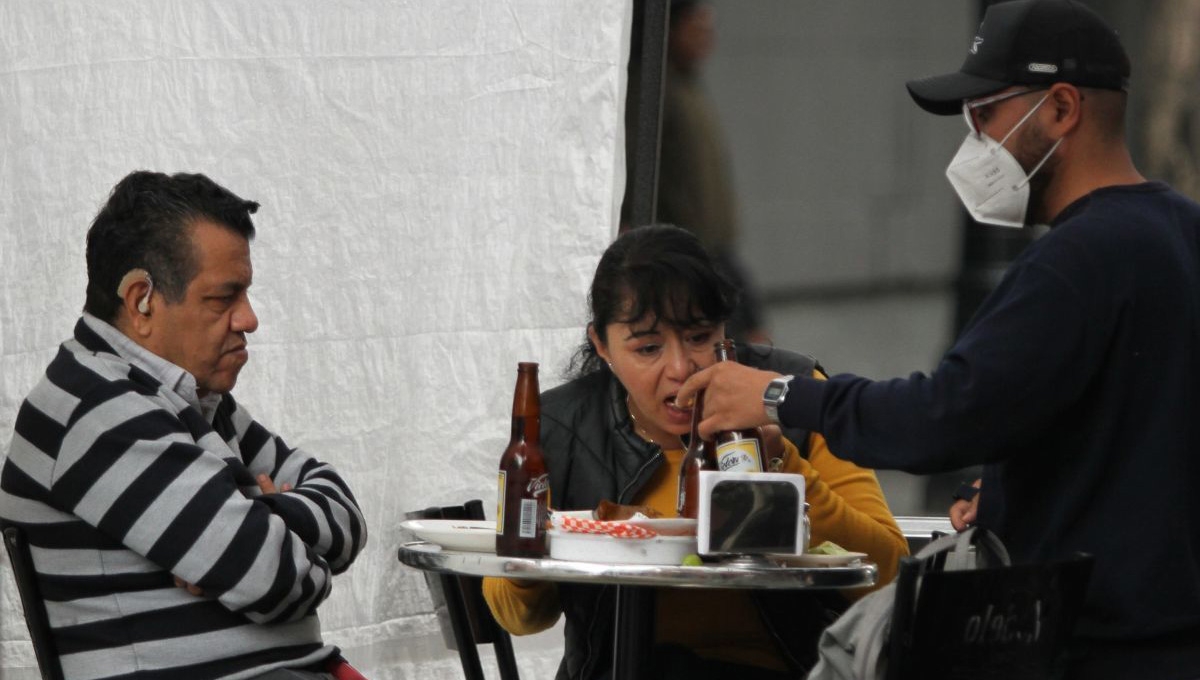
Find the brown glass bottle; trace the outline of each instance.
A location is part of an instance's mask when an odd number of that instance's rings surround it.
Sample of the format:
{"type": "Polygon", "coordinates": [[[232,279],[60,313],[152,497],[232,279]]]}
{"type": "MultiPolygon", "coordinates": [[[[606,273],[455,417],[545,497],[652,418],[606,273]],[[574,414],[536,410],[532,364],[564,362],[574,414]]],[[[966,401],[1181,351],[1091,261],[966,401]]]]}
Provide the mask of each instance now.
{"type": "MultiPolygon", "coordinates": [[[[719,470],[723,472],[764,472],[765,445],[760,432],[756,427],[751,429],[723,431],[717,433],[712,437],[716,447],[715,456],[719,470]]],[[[737,362],[734,340],[726,338],[713,345],[717,362],[726,361],[737,362]]]]}
{"type": "Polygon", "coordinates": [[[496,551],[498,555],[514,557],[542,557],[547,553],[546,532],[550,500],[549,480],[540,444],[540,401],[537,363],[524,362],[519,364],[513,403],[511,439],[502,456],[499,467],[496,551]]]}
{"type": "Polygon", "coordinates": [[[713,443],[704,441],[698,431],[699,423],[702,417],[705,391],[701,390],[695,396],[688,447],[680,466],[678,481],[677,513],[679,517],[694,519],[698,518],[699,498],[699,472],[703,470],[717,470],[713,455],[714,447],[713,443]]]}

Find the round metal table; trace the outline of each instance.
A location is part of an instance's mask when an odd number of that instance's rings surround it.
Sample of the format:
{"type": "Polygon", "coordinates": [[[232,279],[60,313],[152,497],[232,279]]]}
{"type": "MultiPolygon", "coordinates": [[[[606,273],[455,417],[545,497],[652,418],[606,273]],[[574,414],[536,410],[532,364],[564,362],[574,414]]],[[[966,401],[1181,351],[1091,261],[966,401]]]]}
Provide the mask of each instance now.
{"type": "Polygon", "coordinates": [[[501,557],[491,553],[448,550],[429,542],[411,542],[399,546],[399,562],[423,571],[482,577],[486,576],[617,585],[617,598],[613,676],[633,680],[643,677],[652,644],[654,615],[654,588],[648,586],[680,588],[810,589],[838,589],[870,586],[876,582],[877,570],[873,563],[858,562],[842,566],[801,566],[761,557],[729,560],[697,566],[622,564],[526,558],[501,557]]]}

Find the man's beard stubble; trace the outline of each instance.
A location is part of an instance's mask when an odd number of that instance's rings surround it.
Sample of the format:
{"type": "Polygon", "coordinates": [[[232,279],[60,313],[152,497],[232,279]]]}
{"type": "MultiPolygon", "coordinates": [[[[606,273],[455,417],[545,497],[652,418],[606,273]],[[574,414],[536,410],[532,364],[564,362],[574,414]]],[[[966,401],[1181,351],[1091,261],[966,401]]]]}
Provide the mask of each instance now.
{"type": "MultiPolygon", "coordinates": [[[[1056,176],[1059,159],[1051,155],[1028,181],[1029,187],[1029,200],[1026,211],[1025,226],[1049,223],[1054,216],[1048,214],[1049,210],[1046,201],[1049,188],[1056,176]]],[[[1057,140],[1048,139],[1039,126],[1031,125],[1026,132],[1021,135],[1015,156],[1027,176],[1054,146],[1057,140]]]]}

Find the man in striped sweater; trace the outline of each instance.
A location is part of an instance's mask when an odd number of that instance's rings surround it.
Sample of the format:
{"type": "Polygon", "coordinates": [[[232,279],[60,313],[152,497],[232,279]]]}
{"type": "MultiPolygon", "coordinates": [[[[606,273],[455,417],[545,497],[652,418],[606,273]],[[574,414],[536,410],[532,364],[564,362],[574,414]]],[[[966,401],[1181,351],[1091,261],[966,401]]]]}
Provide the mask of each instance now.
{"type": "Polygon", "coordinates": [[[257,203],[245,201],[201,175],[134,172],[119,183],[89,229],[87,247],[88,281],[84,314],[18,412],[13,439],[0,473],[0,518],[25,528],[66,680],[110,678],[319,678],[339,650],[323,643],[316,609],[330,593],[332,575],[347,569],[366,542],[366,526],[352,493],[334,469],[302,450],[291,448],[253,419],[229,394],[248,357],[245,339],[259,324],[246,294],[253,278],[249,247],[257,203]]]}

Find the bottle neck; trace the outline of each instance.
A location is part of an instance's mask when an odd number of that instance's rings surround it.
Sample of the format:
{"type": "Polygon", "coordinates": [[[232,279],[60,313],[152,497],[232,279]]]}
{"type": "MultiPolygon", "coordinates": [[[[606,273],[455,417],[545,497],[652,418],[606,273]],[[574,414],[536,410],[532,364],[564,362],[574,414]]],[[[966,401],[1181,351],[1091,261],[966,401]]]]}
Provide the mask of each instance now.
{"type": "Polygon", "coordinates": [[[689,446],[702,440],[699,434],[699,425],[702,417],[704,405],[704,399],[705,393],[703,389],[696,393],[693,407],[691,425],[689,435],[689,446]]]}
{"type": "Polygon", "coordinates": [[[714,354],[717,362],[728,361],[737,362],[736,351],[736,347],[733,340],[726,338],[714,344],[714,354]]]}
{"type": "Polygon", "coordinates": [[[511,441],[519,441],[538,442],[540,431],[540,402],[539,385],[536,364],[528,363],[519,364],[518,378],[515,386],[512,413],[512,426],[511,441]]]}
{"type": "Polygon", "coordinates": [[[514,415],[512,418],[511,437],[511,441],[515,442],[522,441],[538,443],[540,435],[540,416],[535,414],[533,415],[514,415]]]}

